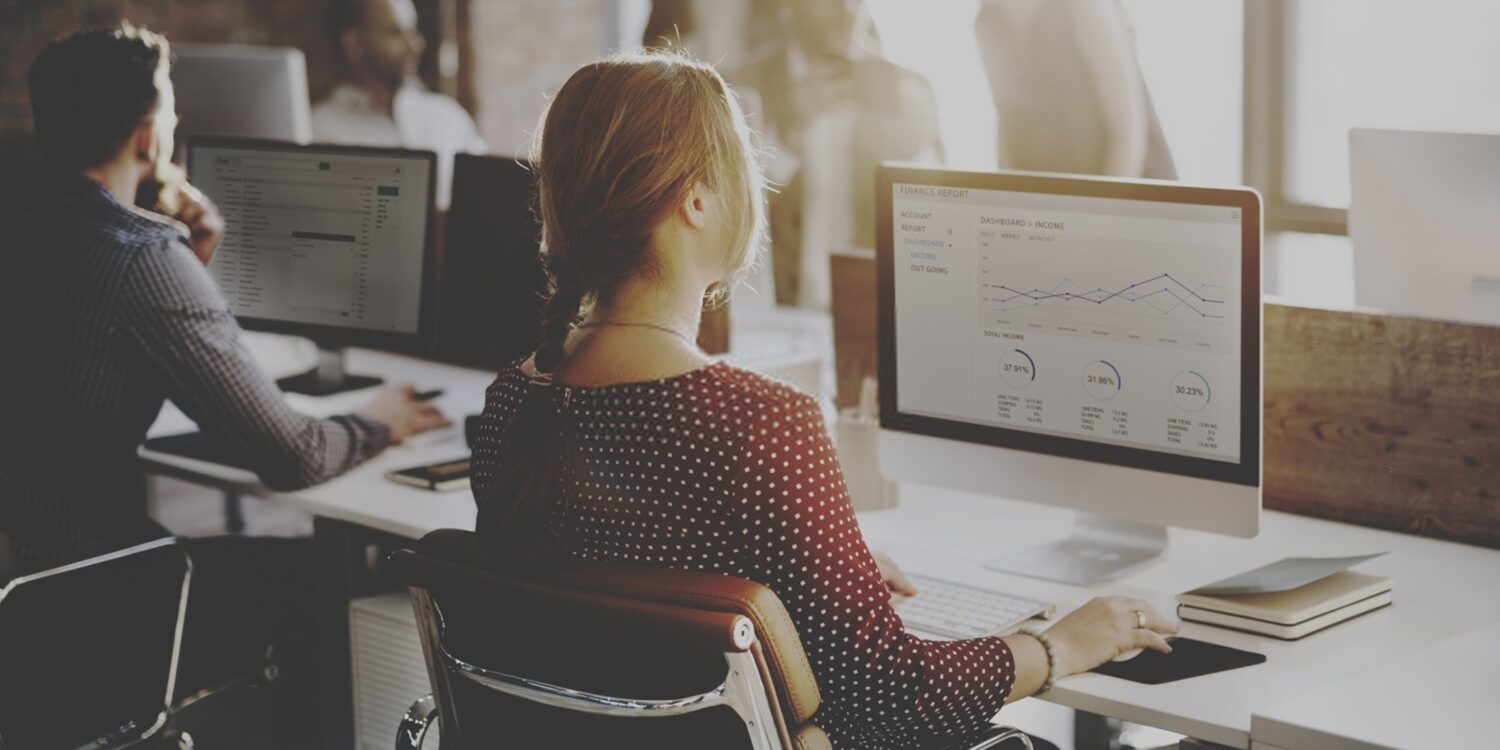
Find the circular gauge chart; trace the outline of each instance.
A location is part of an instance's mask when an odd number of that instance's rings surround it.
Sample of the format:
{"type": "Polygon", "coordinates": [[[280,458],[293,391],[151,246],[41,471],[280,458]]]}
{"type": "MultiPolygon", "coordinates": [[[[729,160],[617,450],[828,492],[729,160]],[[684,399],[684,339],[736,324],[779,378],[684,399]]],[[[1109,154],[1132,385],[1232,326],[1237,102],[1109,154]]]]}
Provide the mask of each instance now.
{"type": "Polygon", "coordinates": [[[1206,378],[1195,371],[1186,370],[1176,374],[1171,383],[1169,393],[1174,403],[1182,410],[1188,412],[1198,412],[1205,408],[1211,402],[1211,388],[1206,378]]]}
{"type": "Polygon", "coordinates": [[[1093,398],[1100,401],[1107,401],[1118,395],[1122,387],[1122,380],[1119,370],[1110,362],[1103,360],[1098,360],[1088,364],[1083,370],[1082,383],[1084,390],[1093,398]]]}
{"type": "Polygon", "coordinates": [[[1000,358],[1000,375],[1003,381],[1012,387],[1018,389],[1024,388],[1034,382],[1036,377],[1036,369],[1034,361],[1027,353],[1018,349],[1014,349],[1003,354],[1000,358]]]}

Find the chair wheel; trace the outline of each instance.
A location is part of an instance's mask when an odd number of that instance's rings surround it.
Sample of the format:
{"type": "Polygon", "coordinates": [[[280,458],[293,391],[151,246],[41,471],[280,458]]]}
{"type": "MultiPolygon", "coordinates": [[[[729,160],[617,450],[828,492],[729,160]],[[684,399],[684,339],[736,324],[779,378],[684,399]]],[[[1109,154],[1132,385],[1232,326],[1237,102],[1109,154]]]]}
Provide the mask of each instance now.
{"type": "Polygon", "coordinates": [[[195,744],[191,735],[187,732],[174,729],[168,729],[161,734],[156,742],[152,743],[150,747],[165,750],[175,748],[175,750],[194,750],[195,744]]]}

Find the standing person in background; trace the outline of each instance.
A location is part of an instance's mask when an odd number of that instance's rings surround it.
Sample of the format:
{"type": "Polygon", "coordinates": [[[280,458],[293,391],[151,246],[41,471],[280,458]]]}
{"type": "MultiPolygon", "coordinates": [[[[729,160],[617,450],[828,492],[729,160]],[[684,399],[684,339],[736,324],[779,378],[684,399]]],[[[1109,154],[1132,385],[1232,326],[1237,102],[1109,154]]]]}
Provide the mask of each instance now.
{"type": "Polygon", "coordinates": [[[885,160],[942,160],[934,94],[926,79],[881,57],[868,41],[869,22],[861,0],[776,0],[784,41],[768,55],[728,75],[733,85],[758,93],[764,121],[756,123],[772,153],[767,176],[781,187],[770,202],[773,271],[778,304],[826,308],[830,297],[829,252],[837,248],[874,247],[874,171],[885,160]]]}
{"type": "Polygon", "coordinates": [[[314,139],[322,143],[430,150],[438,155],[436,202],[440,210],[449,206],[453,163],[455,153],[485,153],[488,148],[469,114],[454,99],[428,90],[414,75],[426,43],[417,26],[417,14],[411,0],[333,0],[329,15],[329,33],[344,67],[344,82],[312,111],[314,139]]]}
{"type": "Polygon", "coordinates": [[[1135,54],[1134,34],[1127,11],[1119,0],[983,0],[974,29],[997,109],[999,129],[999,164],[1002,168],[1115,176],[1176,179],[1176,170],[1135,54]]]}

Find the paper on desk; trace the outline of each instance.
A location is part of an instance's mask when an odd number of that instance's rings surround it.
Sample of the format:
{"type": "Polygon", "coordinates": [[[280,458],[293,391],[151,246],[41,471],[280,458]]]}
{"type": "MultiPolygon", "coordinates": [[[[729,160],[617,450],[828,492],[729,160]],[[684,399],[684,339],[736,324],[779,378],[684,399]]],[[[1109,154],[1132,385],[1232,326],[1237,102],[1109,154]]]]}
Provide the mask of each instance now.
{"type": "Polygon", "coordinates": [[[1210,584],[1187,593],[1198,595],[1213,596],[1279,592],[1294,589],[1380,556],[1387,553],[1379,552],[1362,556],[1331,558],[1290,558],[1210,584]]]}

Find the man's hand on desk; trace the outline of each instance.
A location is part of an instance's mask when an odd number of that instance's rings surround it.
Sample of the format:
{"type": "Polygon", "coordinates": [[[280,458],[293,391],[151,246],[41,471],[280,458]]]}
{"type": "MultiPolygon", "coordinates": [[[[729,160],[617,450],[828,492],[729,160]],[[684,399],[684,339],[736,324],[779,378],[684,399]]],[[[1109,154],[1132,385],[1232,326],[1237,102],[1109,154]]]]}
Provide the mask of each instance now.
{"type": "Polygon", "coordinates": [[[389,427],[392,444],[398,444],[408,437],[428,430],[447,427],[453,423],[435,406],[426,400],[419,399],[416,389],[410,383],[384,390],[365,407],[357,412],[361,416],[381,422],[389,427]]]}

